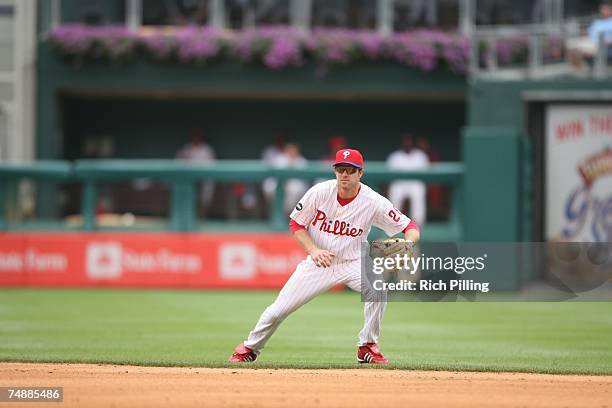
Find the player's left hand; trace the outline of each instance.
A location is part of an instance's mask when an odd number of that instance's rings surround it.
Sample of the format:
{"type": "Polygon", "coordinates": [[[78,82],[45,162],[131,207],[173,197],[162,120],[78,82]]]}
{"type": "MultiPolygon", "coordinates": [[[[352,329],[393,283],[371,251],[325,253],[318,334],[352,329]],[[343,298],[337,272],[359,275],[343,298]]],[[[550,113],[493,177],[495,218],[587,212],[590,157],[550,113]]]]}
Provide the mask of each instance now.
{"type": "Polygon", "coordinates": [[[314,248],[310,254],[312,259],[316,266],[321,267],[327,267],[331,266],[332,261],[335,255],[333,252],[325,250],[318,248],[314,248]]]}
{"type": "Polygon", "coordinates": [[[370,253],[370,257],[393,257],[396,255],[402,255],[406,254],[412,258],[413,254],[414,241],[399,238],[388,238],[386,239],[373,241],[371,244],[370,253]]]}

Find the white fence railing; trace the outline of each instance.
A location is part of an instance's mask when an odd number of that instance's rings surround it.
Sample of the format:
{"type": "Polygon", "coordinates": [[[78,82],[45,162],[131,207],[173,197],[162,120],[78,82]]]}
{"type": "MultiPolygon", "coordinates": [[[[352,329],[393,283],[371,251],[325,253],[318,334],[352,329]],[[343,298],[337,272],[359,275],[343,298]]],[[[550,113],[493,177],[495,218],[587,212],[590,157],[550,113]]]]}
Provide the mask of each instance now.
{"type": "Polygon", "coordinates": [[[562,75],[573,75],[581,77],[605,78],[611,74],[608,63],[609,49],[611,45],[605,41],[603,32],[595,45],[596,52],[592,55],[584,55],[584,59],[588,61],[582,66],[575,66],[569,62],[568,53],[568,40],[574,39],[589,40],[584,28],[586,20],[580,21],[573,19],[557,24],[533,24],[527,25],[474,27],[470,34],[471,51],[470,62],[470,76],[475,77],[496,79],[503,78],[513,79],[520,78],[530,79],[562,75]],[[508,64],[504,66],[500,63],[497,51],[497,41],[522,39],[526,41],[527,58],[521,63],[508,64]],[[550,48],[556,48],[556,58],[545,58],[545,42],[550,48]],[[481,54],[484,49],[487,55],[481,54]]]}

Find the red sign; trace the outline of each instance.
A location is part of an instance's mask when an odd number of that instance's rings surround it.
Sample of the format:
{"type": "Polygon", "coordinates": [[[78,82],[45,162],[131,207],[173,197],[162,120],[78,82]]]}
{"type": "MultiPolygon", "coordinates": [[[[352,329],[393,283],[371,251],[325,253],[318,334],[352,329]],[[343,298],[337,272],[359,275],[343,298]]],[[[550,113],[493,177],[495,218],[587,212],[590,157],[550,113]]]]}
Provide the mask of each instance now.
{"type": "Polygon", "coordinates": [[[305,258],[305,253],[289,234],[281,233],[271,233],[252,235],[234,234],[126,233],[2,233],[0,237],[0,286],[82,286],[147,287],[234,288],[279,288],[284,284],[299,262],[305,258]]]}

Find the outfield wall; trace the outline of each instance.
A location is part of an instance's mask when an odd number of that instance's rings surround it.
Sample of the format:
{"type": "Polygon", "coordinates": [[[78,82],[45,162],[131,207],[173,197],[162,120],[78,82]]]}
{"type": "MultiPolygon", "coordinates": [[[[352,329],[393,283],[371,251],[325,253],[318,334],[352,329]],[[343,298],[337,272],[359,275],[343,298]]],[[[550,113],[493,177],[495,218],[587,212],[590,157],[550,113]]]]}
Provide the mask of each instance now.
{"type": "MultiPolygon", "coordinates": [[[[79,287],[215,289],[280,289],[307,255],[289,233],[226,233],[122,232],[9,232],[0,234],[0,287],[79,287]]],[[[514,291],[520,289],[522,282],[517,263],[522,248],[518,244],[490,245],[483,243],[456,247],[452,241],[420,244],[414,253],[447,259],[452,256],[464,258],[482,252],[490,255],[486,281],[500,291],[514,291]]],[[[449,277],[441,266],[421,269],[417,276],[423,273],[433,280],[432,273],[441,280],[449,277]]],[[[406,275],[399,274],[397,279],[405,279],[406,275]]],[[[467,273],[466,277],[472,280],[475,276],[467,273]]]]}
{"type": "Polygon", "coordinates": [[[135,233],[0,233],[0,286],[97,287],[117,287],[168,288],[233,288],[255,289],[280,288],[305,256],[304,252],[288,233],[226,234],[135,233]]]}

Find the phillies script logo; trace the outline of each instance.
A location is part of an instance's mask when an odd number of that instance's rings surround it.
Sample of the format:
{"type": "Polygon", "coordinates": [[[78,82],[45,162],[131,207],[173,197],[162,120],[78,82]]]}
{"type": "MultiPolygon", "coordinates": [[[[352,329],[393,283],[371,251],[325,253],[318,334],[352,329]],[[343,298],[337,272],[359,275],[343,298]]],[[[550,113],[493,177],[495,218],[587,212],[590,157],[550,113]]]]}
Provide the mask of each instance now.
{"type": "Polygon", "coordinates": [[[596,179],[606,176],[612,175],[612,151],[606,149],[605,151],[590,157],[577,168],[585,184],[578,187],[571,193],[566,202],[565,207],[565,213],[567,224],[562,232],[563,238],[567,239],[571,239],[577,236],[583,229],[590,214],[592,215],[590,229],[591,235],[595,241],[602,242],[607,242],[612,240],[612,195],[601,197],[595,195],[591,188],[596,179]]]}
{"type": "Polygon", "coordinates": [[[317,209],[317,213],[312,223],[312,225],[316,227],[317,223],[321,220],[321,223],[318,230],[336,235],[344,236],[357,237],[363,234],[363,229],[359,228],[351,227],[347,222],[338,220],[332,221],[327,219],[327,215],[322,211],[317,209]]]}

